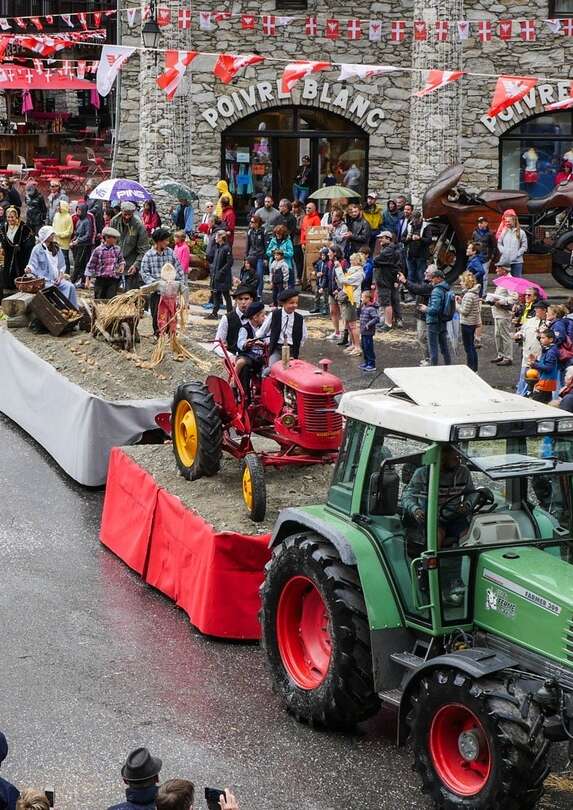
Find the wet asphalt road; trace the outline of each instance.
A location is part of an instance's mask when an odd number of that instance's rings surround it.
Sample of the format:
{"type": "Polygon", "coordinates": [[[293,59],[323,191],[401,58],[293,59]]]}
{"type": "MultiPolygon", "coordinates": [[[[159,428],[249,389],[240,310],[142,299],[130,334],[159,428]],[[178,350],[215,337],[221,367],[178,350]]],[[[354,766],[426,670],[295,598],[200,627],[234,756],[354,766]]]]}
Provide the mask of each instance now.
{"type": "MultiPolygon", "coordinates": [[[[257,646],[213,642],[194,631],[183,612],[145,585],[97,541],[103,493],[78,487],[66,477],[36,445],[12,423],[0,416],[2,508],[0,512],[1,630],[0,681],[2,685],[0,721],[12,748],[1,772],[20,786],[55,787],[58,810],[101,809],[123,797],[119,769],[128,750],[145,744],[164,760],[163,778],[193,778],[202,797],[203,785],[236,787],[242,810],[363,810],[428,808],[410,766],[410,753],[393,747],[394,716],[381,713],[354,737],[313,731],[288,717],[272,693],[263,658],[257,646]]],[[[571,807],[571,794],[551,792],[541,805],[544,809],[571,807]]],[[[403,365],[404,347],[387,347],[384,365],[403,365]]],[[[355,370],[339,353],[338,373],[355,370]]],[[[324,354],[321,346],[309,347],[309,354],[324,354]]],[[[358,372],[351,382],[357,388],[361,376],[358,372]]]]}

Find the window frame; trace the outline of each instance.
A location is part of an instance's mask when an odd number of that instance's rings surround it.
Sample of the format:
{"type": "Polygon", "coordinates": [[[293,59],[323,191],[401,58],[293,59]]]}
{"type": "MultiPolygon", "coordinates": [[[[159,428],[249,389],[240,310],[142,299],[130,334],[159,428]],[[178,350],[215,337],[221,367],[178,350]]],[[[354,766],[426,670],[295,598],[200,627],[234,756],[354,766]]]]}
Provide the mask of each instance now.
{"type": "Polygon", "coordinates": [[[562,12],[560,13],[556,11],[556,0],[549,0],[548,7],[548,15],[549,19],[564,19],[573,18],[573,0],[569,0],[572,2],[572,7],[570,12],[562,12]]]}

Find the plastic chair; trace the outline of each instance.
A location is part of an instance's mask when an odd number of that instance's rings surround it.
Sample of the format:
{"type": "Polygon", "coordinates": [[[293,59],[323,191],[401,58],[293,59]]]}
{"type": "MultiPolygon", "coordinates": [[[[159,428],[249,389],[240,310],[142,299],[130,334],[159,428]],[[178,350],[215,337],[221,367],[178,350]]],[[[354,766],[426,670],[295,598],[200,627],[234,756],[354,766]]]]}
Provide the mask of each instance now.
{"type": "Polygon", "coordinates": [[[23,156],[17,155],[20,165],[21,176],[23,180],[27,179],[31,171],[33,170],[32,167],[28,167],[26,160],[23,156]]]}
{"type": "Polygon", "coordinates": [[[98,173],[104,175],[107,173],[105,158],[97,157],[93,149],[93,148],[85,146],[86,154],[89,167],[87,172],[88,176],[93,176],[98,173]]]}

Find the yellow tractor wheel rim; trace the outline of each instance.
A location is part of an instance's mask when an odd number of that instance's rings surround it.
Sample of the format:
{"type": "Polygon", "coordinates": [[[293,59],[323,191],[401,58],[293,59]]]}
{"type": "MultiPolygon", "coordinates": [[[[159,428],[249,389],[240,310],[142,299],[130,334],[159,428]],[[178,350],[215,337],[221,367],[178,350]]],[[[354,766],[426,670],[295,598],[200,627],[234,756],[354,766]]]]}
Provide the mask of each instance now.
{"type": "Polygon", "coordinates": [[[187,467],[192,467],[196,459],[198,446],[198,436],[197,425],[194,412],[189,402],[183,400],[178,403],[175,416],[174,438],[179,456],[182,463],[187,467]]]}
{"type": "Polygon", "coordinates": [[[242,478],[242,483],[243,495],[244,501],[249,511],[252,510],[253,504],[253,490],[252,477],[249,468],[245,467],[242,478]]]}

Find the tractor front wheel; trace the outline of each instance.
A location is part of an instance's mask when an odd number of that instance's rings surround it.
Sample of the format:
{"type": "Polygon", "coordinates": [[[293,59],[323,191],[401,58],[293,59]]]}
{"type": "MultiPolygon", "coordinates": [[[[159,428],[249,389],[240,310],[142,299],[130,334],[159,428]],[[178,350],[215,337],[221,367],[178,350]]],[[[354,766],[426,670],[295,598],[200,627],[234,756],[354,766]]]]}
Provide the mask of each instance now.
{"type": "Polygon", "coordinates": [[[534,807],[543,791],[543,782],[549,770],[546,763],[546,755],[549,744],[542,736],[538,709],[529,699],[527,693],[509,679],[501,677],[475,680],[456,670],[437,670],[422,679],[412,701],[412,710],[408,718],[412,734],[415,768],[421,776],[425,790],[442,810],[521,810],[534,807]]]}
{"type": "Polygon", "coordinates": [[[243,461],[242,474],[242,484],[243,498],[251,519],[255,522],[260,522],[264,520],[266,509],[266,488],[264,470],[263,464],[257,454],[251,453],[246,456],[243,461]]]}
{"type": "Polygon", "coordinates": [[[356,567],[343,564],[335,548],[323,538],[312,533],[287,536],[274,550],[261,591],[261,607],[262,643],[270,666],[274,689],[282,696],[288,710],[300,720],[332,728],[350,727],[376,713],[379,707],[378,698],[374,690],[368,620],[362,591],[356,567]]]}
{"type": "Polygon", "coordinates": [[[213,476],[219,471],[222,452],[222,427],[219,412],[211,394],[201,382],[191,382],[179,385],[175,393],[172,408],[172,431],[173,447],[177,465],[182,475],[189,480],[194,480],[204,476],[213,476]]]}

